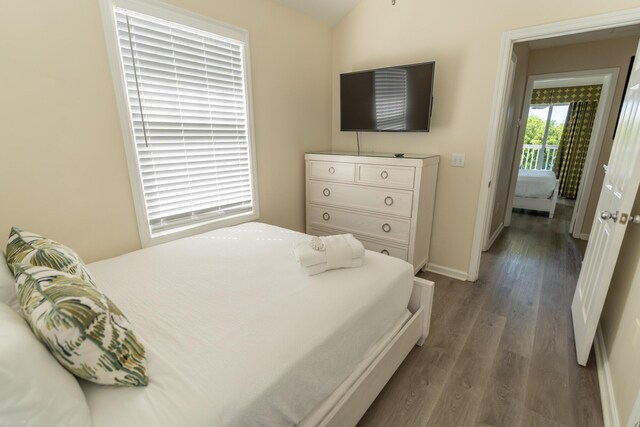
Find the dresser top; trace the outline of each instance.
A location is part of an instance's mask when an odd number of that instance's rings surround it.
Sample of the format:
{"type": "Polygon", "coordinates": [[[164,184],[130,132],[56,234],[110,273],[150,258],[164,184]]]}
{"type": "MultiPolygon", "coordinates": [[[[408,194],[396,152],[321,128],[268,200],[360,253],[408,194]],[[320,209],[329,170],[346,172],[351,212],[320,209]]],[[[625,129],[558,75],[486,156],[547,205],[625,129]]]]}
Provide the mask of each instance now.
{"type": "MultiPolygon", "coordinates": [[[[363,157],[388,158],[398,158],[392,153],[370,153],[362,152],[358,154],[357,152],[351,152],[329,151],[311,151],[306,154],[336,155],[344,156],[363,157]]],[[[435,157],[439,157],[439,155],[431,154],[405,154],[399,158],[412,159],[425,159],[435,157]]]]}

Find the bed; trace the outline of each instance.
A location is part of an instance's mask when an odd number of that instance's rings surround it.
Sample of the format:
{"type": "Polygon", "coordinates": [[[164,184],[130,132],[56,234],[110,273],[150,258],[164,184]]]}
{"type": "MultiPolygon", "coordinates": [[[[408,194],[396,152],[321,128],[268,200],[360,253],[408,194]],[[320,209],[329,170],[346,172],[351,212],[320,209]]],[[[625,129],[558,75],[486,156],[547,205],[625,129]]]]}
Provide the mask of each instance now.
{"type": "Polygon", "coordinates": [[[558,197],[559,183],[553,171],[541,170],[519,170],[512,208],[516,208],[548,212],[549,218],[553,218],[558,197]]]}
{"type": "Polygon", "coordinates": [[[414,277],[411,265],[398,259],[367,251],[362,268],[329,271],[316,276],[307,277],[295,261],[292,250],[294,242],[310,238],[303,234],[259,223],[247,223],[152,247],[88,265],[100,287],[126,314],[147,349],[150,384],[143,388],[106,387],[86,382],[81,383],[91,414],[93,426],[186,425],[192,426],[261,425],[354,426],[414,345],[422,345],[428,333],[434,283],[414,277]]]}

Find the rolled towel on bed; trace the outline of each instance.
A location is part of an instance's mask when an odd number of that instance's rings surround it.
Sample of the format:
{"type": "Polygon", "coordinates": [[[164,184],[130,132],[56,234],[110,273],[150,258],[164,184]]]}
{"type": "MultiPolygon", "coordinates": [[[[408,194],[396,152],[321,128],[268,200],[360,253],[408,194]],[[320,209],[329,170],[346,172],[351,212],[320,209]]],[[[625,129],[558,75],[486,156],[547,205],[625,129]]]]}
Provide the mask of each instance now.
{"type": "Polygon", "coordinates": [[[297,260],[305,270],[308,275],[315,275],[331,269],[361,267],[365,251],[364,246],[350,234],[343,235],[324,236],[296,244],[294,248],[294,252],[297,260]]]}

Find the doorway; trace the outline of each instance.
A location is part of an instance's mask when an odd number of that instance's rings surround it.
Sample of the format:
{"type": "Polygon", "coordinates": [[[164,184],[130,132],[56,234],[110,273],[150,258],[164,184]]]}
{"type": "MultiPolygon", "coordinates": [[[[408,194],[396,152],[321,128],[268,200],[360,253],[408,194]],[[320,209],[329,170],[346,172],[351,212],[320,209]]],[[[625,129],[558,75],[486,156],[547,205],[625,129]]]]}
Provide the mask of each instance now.
{"type": "MultiPolygon", "coordinates": [[[[515,113],[510,103],[513,80],[513,67],[517,64],[519,67],[522,61],[513,61],[519,45],[529,44],[538,47],[549,46],[561,40],[566,44],[576,43],[594,38],[609,38],[625,34],[637,34],[640,24],[640,8],[581,19],[510,31],[503,33],[496,82],[489,134],[481,184],[485,190],[480,192],[467,281],[477,281],[479,272],[483,243],[487,242],[487,223],[496,216],[492,214],[496,189],[504,180],[498,179],[501,152],[500,148],[503,144],[504,137],[508,137],[509,133],[505,126],[505,118],[511,114],[520,117],[521,103],[515,113]]],[[[591,218],[595,212],[596,200],[588,202],[586,218],[591,218]]],[[[598,167],[606,162],[608,153],[600,152],[598,167]],[[603,157],[605,162],[599,162],[603,157]]],[[[593,185],[599,186],[603,183],[597,176],[593,185]]],[[[614,101],[613,110],[618,109],[618,104],[614,101]]],[[[498,224],[498,228],[502,228],[505,224],[498,224]]],[[[519,129],[521,123],[515,123],[519,129]]],[[[627,71],[628,63],[623,72],[627,71]]]]}
{"type": "MultiPolygon", "coordinates": [[[[500,174],[505,177],[510,173],[510,181],[505,203],[504,224],[507,228],[511,222],[512,208],[522,208],[548,212],[552,218],[558,198],[565,205],[573,206],[568,232],[576,239],[588,240],[588,227],[584,226],[589,200],[595,198],[598,189],[593,186],[599,159],[608,124],[617,120],[616,110],[612,112],[613,100],[617,88],[619,93],[623,88],[618,68],[528,76],[515,152],[512,164],[502,164],[497,167],[511,171],[500,174]]],[[[619,62],[628,60],[626,50],[630,51],[638,36],[633,36],[630,43],[607,42],[606,47],[621,49],[619,62]]]]}

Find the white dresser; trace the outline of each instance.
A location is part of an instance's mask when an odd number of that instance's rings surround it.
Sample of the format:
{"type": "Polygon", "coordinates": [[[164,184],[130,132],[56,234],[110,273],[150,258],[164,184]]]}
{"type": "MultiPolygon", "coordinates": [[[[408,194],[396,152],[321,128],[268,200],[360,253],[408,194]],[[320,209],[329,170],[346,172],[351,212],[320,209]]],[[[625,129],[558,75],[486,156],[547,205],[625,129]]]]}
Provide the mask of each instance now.
{"type": "Polygon", "coordinates": [[[312,235],[351,233],[362,242],[367,249],[400,258],[412,263],[416,272],[428,263],[439,155],[407,155],[399,159],[392,155],[337,153],[309,153],[305,155],[306,171],[306,232],[312,235]]]}

